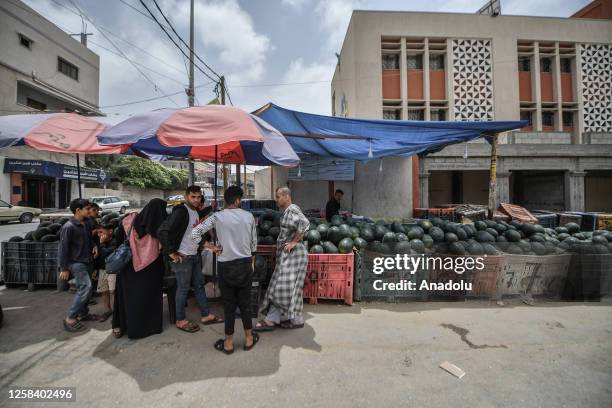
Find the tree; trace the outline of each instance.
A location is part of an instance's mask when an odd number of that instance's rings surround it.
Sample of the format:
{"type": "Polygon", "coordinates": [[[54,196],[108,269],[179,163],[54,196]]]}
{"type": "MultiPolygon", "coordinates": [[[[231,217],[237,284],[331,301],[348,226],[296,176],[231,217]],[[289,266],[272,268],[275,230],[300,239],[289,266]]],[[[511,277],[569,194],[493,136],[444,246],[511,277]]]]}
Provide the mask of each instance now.
{"type": "Polygon", "coordinates": [[[125,185],[130,185],[142,188],[169,189],[182,189],[186,187],[188,182],[188,175],[185,170],[177,169],[167,168],[156,162],[136,157],[122,157],[118,163],[114,165],[112,170],[115,176],[125,185]]]}

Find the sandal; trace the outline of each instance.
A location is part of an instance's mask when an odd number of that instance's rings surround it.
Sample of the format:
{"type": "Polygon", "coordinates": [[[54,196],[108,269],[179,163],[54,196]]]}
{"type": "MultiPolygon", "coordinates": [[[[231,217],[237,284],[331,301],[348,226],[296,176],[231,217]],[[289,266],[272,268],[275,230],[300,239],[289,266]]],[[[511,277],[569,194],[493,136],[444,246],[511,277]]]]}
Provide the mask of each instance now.
{"type": "Polygon", "coordinates": [[[65,330],[72,333],[81,331],[86,328],[85,327],[79,320],[76,320],[72,323],[68,323],[64,318],[63,320],[63,325],[65,330]]]}
{"type": "Polygon", "coordinates": [[[189,321],[188,322],[180,326],[178,325],[175,326],[180,330],[190,333],[194,333],[200,330],[200,326],[189,321]]]}
{"type": "Polygon", "coordinates": [[[100,316],[99,320],[100,322],[104,322],[109,318],[112,316],[113,312],[111,311],[107,311],[100,316]]]}
{"type": "Polygon", "coordinates": [[[251,345],[247,347],[246,343],[243,347],[244,350],[247,351],[251,350],[258,342],[260,337],[259,336],[257,333],[253,333],[252,338],[253,336],[253,341],[251,345]]]}
{"type": "Polygon", "coordinates": [[[122,333],[121,329],[113,329],[112,332],[113,336],[118,339],[119,337],[120,339],[123,335],[123,331],[122,333]]]}
{"type": "Polygon", "coordinates": [[[294,324],[290,321],[289,320],[281,322],[281,323],[280,327],[283,329],[296,329],[303,328],[304,326],[304,324],[294,324]]]}
{"type": "Polygon", "coordinates": [[[202,324],[207,326],[208,325],[216,324],[225,322],[224,321],[224,319],[218,316],[214,315],[213,314],[214,318],[206,321],[202,320],[201,321],[202,324]]]}
{"type": "Polygon", "coordinates": [[[223,354],[229,355],[233,353],[234,351],[234,349],[229,350],[225,349],[224,344],[224,339],[218,339],[214,344],[214,348],[219,351],[225,353],[223,354]]]}
{"type": "Polygon", "coordinates": [[[77,317],[77,320],[82,321],[98,321],[100,320],[100,316],[96,314],[88,314],[86,315],[81,317],[77,317]]]}
{"type": "Polygon", "coordinates": [[[268,325],[265,321],[266,320],[261,320],[251,329],[255,332],[265,332],[274,331],[276,328],[277,324],[272,325],[268,325]]]}

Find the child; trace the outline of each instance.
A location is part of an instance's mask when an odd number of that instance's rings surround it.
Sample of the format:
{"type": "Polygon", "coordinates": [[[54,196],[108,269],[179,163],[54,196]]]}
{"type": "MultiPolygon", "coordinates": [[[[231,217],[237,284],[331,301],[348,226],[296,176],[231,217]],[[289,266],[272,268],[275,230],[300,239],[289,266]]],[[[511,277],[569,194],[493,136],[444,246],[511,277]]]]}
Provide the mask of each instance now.
{"type": "Polygon", "coordinates": [[[97,230],[97,235],[99,242],[97,256],[94,260],[94,267],[98,272],[98,283],[97,292],[102,295],[104,305],[106,309],[100,318],[101,323],[105,321],[113,314],[112,306],[114,303],[114,297],[116,285],[116,274],[107,274],[105,270],[105,258],[115,250],[116,246],[112,239],[113,237],[113,226],[108,224],[100,226],[97,230]]]}

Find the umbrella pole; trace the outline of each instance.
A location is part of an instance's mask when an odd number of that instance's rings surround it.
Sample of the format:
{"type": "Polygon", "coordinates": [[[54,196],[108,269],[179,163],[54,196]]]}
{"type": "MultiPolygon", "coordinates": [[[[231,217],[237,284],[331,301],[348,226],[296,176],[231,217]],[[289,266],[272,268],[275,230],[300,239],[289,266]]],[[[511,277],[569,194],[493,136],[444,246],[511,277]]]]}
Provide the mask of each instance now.
{"type": "Polygon", "coordinates": [[[76,154],[77,166],[77,180],[78,184],[79,198],[82,198],[82,189],[81,180],[80,161],[80,157],[79,153],[76,154]]]}
{"type": "MultiPolygon", "coordinates": [[[[215,159],[214,182],[214,192],[213,190],[214,198],[214,204],[213,211],[216,211],[218,207],[217,204],[217,188],[218,166],[218,145],[215,145],[215,159]]],[[[213,251],[213,279],[216,279],[217,275],[217,256],[213,251]]],[[[214,234],[214,242],[216,245],[217,241],[216,234],[214,234]]]]}
{"type": "Polygon", "coordinates": [[[493,215],[496,208],[496,193],[497,159],[497,134],[493,134],[491,137],[491,146],[490,169],[489,192],[488,202],[489,212],[489,218],[493,219],[493,215]]]}

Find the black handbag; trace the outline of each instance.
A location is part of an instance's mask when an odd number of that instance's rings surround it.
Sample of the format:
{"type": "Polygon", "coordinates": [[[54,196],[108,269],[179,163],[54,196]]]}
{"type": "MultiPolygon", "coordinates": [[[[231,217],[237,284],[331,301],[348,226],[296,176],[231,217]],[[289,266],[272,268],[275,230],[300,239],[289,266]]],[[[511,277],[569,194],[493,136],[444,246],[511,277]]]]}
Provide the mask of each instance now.
{"type": "Polygon", "coordinates": [[[129,240],[133,227],[133,222],[124,242],[120,245],[110,254],[105,258],[105,270],[107,274],[119,274],[132,260],[132,252],[130,247],[129,240]]]}

